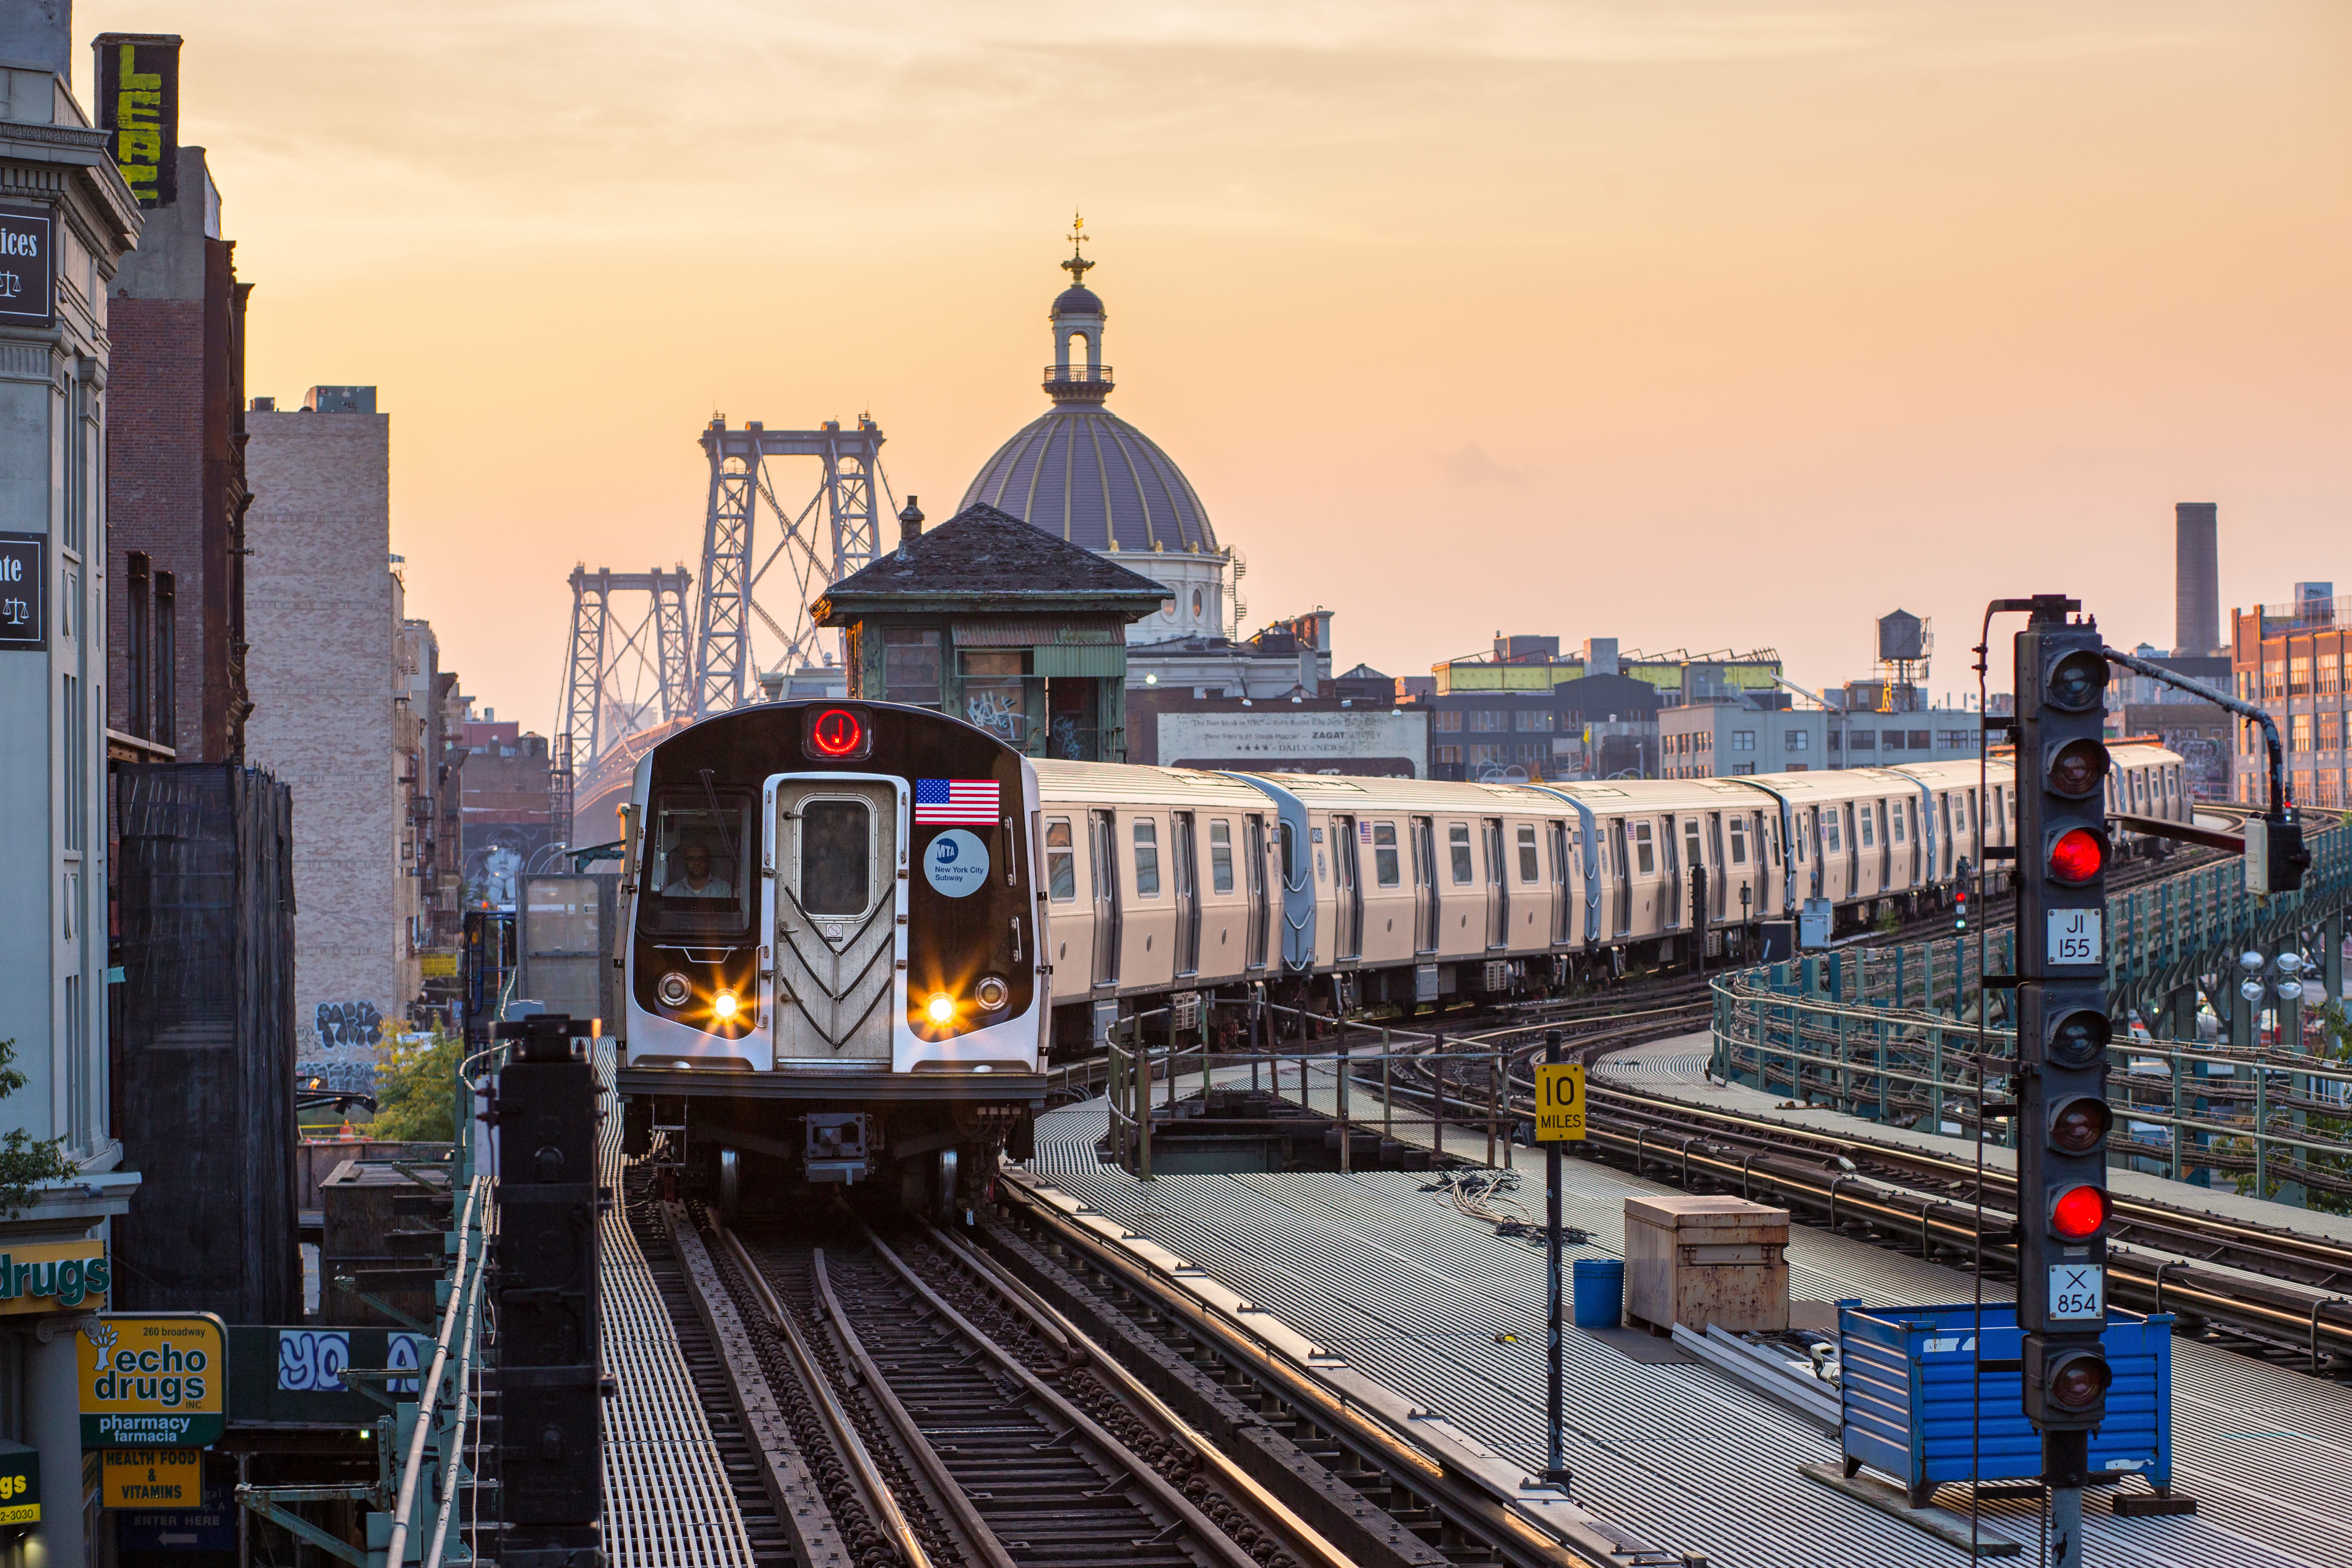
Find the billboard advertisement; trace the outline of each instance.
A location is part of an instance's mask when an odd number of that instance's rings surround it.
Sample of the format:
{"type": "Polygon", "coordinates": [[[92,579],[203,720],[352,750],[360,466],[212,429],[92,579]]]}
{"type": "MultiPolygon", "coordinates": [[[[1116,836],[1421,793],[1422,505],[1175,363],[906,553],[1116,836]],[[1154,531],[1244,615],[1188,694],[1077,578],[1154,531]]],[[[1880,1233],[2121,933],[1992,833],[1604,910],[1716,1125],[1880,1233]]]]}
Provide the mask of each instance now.
{"type": "Polygon", "coordinates": [[[1286,772],[1405,777],[1425,777],[1428,754],[1426,713],[1385,710],[1294,711],[1255,708],[1245,711],[1164,711],[1158,715],[1157,752],[1162,765],[1258,772],[1286,772]]]}

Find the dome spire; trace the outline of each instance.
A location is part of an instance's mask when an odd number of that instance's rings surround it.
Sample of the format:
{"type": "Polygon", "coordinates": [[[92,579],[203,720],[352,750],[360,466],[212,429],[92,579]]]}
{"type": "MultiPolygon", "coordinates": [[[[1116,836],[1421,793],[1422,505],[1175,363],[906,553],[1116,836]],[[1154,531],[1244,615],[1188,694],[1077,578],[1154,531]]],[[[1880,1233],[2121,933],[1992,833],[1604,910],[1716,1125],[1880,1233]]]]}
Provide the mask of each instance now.
{"type": "Polygon", "coordinates": [[[1072,282],[1054,301],[1049,316],[1053,330],[1055,363],[1045,370],[1044,387],[1057,404],[1101,403],[1113,388],[1111,370],[1103,361],[1102,331],[1106,314],[1100,299],[1084,283],[1085,273],[1097,264],[1083,256],[1085,235],[1082,214],[1075,212],[1072,229],[1073,256],[1058,265],[1071,275],[1072,282]]]}

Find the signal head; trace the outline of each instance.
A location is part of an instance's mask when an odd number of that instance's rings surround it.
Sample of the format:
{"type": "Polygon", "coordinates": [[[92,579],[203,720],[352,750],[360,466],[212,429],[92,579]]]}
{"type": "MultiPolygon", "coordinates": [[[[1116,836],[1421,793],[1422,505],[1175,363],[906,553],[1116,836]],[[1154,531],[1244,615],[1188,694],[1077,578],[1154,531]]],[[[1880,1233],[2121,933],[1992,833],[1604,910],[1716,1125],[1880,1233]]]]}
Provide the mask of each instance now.
{"type": "Polygon", "coordinates": [[[2087,1412],[2100,1402],[2112,1382],[2112,1370],[2103,1355],[2088,1352],[2062,1355],[2048,1373],[2048,1395],[2050,1402],[2071,1413],[2087,1412]]]}
{"type": "Polygon", "coordinates": [[[2085,1184],[2065,1188],[2051,1203],[2050,1228],[2063,1241],[2077,1243],[2086,1242],[2097,1236],[2106,1224],[2111,1213],[2111,1201],[2103,1187],[2085,1184]]]}
{"type": "Polygon", "coordinates": [[[2057,835],[2051,844],[2046,862],[2049,876],[2057,882],[2078,886],[2092,881],[2104,872],[2107,848],[2104,836],[2088,826],[2074,826],[2057,835]]]}
{"type": "Polygon", "coordinates": [[[2105,1014],[2094,1008],[2080,1008],[2063,1014],[2048,1030],[2045,1044],[2045,1058],[2059,1067],[2077,1070],[2092,1068],[2102,1062],[2112,1037],[2112,1024],[2105,1014]]]}
{"type": "Polygon", "coordinates": [[[2098,704],[2109,677],[2105,659],[2095,651],[2078,648],[2057,660],[2045,675],[2043,693],[2045,701],[2051,706],[2070,712],[2087,711],[2098,704]]]}
{"type": "Polygon", "coordinates": [[[2085,737],[2075,739],[2054,749],[2045,768],[2044,784],[2050,792],[2069,799],[2084,799],[2098,791],[2109,773],[2110,755],[2102,742],[2085,737]]]}
{"type": "Polygon", "coordinates": [[[2089,1095],[2064,1101],[2051,1113],[2048,1135],[2051,1145],[2064,1154],[2080,1156],[2093,1152],[2104,1142],[2112,1126],[2113,1114],[2105,1101],[2089,1095]]]}
{"type": "Polygon", "coordinates": [[[811,759],[824,762],[854,761],[868,756],[872,750],[872,732],[861,710],[842,706],[820,706],[808,709],[803,721],[803,751],[811,759]]]}

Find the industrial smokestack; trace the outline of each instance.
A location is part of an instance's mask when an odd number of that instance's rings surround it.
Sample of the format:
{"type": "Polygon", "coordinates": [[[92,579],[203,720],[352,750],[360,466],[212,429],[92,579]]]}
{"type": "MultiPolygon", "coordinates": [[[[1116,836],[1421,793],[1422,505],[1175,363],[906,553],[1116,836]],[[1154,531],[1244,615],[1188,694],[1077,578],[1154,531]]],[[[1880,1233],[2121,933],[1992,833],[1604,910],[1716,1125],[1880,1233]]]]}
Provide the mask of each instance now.
{"type": "Polygon", "coordinates": [[[2176,630],[2172,655],[2177,658],[2210,656],[2220,649],[2221,608],[2218,584],[2217,504],[2212,502],[2177,502],[2176,630]]]}
{"type": "Polygon", "coordinates": [[[917,497],[911,493],[898,518],[901,527],[898,552],[903,559],[912,543],[921,536],[924,516],[917,504],[917,497]]]}

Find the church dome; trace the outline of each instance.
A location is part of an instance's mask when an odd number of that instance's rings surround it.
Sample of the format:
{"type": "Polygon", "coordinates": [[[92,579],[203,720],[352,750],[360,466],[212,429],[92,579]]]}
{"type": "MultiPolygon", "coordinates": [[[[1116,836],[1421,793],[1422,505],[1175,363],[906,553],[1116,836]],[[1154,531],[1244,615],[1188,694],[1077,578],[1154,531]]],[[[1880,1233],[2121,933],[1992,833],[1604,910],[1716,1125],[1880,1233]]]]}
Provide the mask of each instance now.
{"type": "Polygon", "coordinates": [[[1084,273],[1097,264],[1077,254],[1061,264],[1073,282],[1055,300],[1049,317],[1054,329],[1055,363],[1045,369],[1043,384],[1055,406],[1014,435],[984,464],[967,489],[958,510],[983,502],[1090,551],[1214,552],[1219,549],[1203,506],[1180,468],[1143,432],[1101,407],[1113,387],[1112,372],[1102,357],[1102,300],[1084,284],[1084,273]]]}
{"type": "Polygon", "coordinates": [[[1141,430],[1097,405],[1065,402],[1013,436],[983,466],[968,489],[958,510],[982,501],[1074,543],[1097,551],[1153,551],[1213,552],[1218,547],[1205,510],[1189,481],[1172,459],[1141,430]]]}

